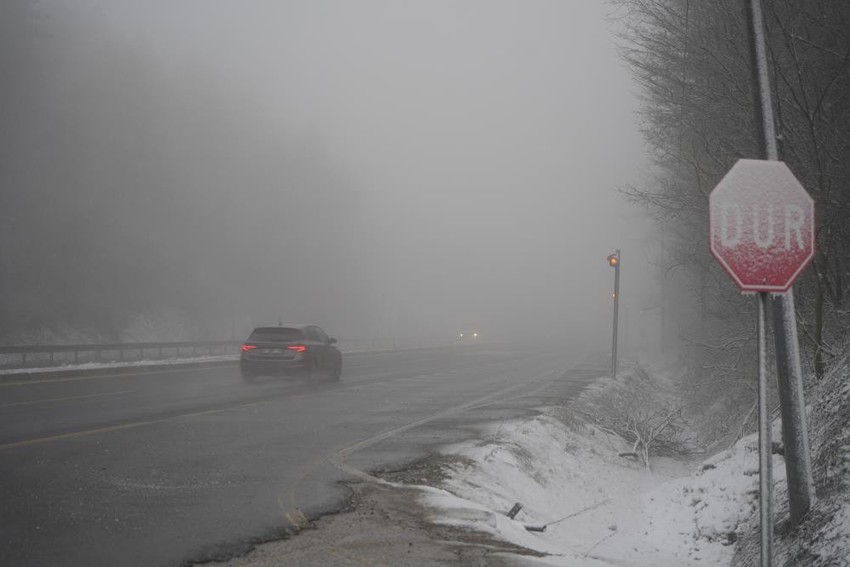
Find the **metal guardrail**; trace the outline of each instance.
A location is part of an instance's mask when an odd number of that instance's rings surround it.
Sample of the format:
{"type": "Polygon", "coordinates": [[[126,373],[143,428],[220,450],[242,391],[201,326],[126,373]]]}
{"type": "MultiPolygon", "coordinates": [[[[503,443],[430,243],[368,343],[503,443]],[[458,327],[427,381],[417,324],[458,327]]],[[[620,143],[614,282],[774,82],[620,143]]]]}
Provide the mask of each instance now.
{"type": "MultiPolygon", "coordinates": [[[[143,360],[161,360],[187,358],[191,357],[236,354],[243,341],[217,341],[148,342],[126,343],[8,346],[0,346],[0,369],[9,369],[89,363],[120,362],[131,362],[143,360]]],[[[344,352],[392,350],[446,346],[453,344],[451,340],[443,338],[403,338],[397,339],[374,338],[370,339],[344,339],[339,341],[338,345],[344,352]]]]}
{"type": "Polygon", "coordinates": [[[199,352],[209,355],[233,352],[241,343],[233,341],[184,341],[182,342],[149,342],[55,345],[0,346],[0,367],[13,368],[44,364],[78,364],[84,362],[125,362],[153,357],[157,359],[177,358],[191,350],[192,356],[197,356],[199,352]],[[17,365],[14,360],[6,360],[12,357],[20,357],[17,365]],[[85,354],[91,356],[80,356],[85,354]]]}
{"type": "Polygon", "coordinates": [[[405,349],[430,348],[446,346],[453,344],[453,341],[444,337],[435,338],[431,337],[415,337],[411,338],[384,338],[350,339],[339,339],[337,346],[344,352],[371,351],[400,350],[405,349]]]}

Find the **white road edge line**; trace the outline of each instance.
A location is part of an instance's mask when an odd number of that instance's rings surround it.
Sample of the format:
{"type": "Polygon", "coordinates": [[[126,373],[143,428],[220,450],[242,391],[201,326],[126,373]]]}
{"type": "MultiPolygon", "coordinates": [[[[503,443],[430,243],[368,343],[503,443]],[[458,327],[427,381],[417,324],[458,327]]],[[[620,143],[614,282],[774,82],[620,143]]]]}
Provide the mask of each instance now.
{"type": "Polygon", "coordinates": [[[485,396],[407,424],[389,430],[369,438],[351,444],[339,450],[326,460],[340,470],[350,475],[365,481],[374,482],[380,484],[393,484],[358,469],[348,464],[345,459],[353,453],[396,435],[425,424],[478,406],[485,405],[495,398],[549,376],[554,377],[563,372],[559,369],[546,371],[520,383],[492,393],[485,396]]]}

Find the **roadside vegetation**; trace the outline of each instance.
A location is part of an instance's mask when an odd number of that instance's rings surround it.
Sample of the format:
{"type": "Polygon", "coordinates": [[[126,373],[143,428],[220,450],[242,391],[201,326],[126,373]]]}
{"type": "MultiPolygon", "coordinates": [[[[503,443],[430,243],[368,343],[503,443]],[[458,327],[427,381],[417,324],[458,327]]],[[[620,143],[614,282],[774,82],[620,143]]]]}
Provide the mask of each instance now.
{"type": "MultiPolygon", "coordinates": [[[[755,430],[757,418],[755,318],[756,302],[740,293],[708,252],[708,193],[739,158],[758,158],[753,91],[744,5],[736,0],[693,2],[689,0],[613,0],[613,22],[618,27],[622,54],[643,94],[642,121],[644,136],[651,150],[652,172],[650,178],[621,189],[627,198],[642,205],[656,220],[660,252],[654,260],[657,264],[664,345],[668,355],[677,356],[683,368],[677,386],[682,408],[693,407],[702,411],[682,414],[688,442],[708,452],[723,450],[755,430]]],[[[777,479],[777,547],[788,565],[845,565],[850,546],[845,529],[849,519],[847,476],[850,457],[847,378],[850,317],[847,302],[850,285],[850,162],[846,159],[850,140],[850,3],[821,0],[795,2],[763,0],[768,55],[780,155],[814,199],[816,211],[816,256],[794,286],[810,431],[817,503],[799,528],[790,529],[784,484],[777,479]]],[[[613,386],[607,402],[617,414],[603,423],[639,448],[648,433],[636,434],[634,411],[617,401],[629,397],[613,386]]],[[[751,565],[758,559],[757,521],[741,531],[733,565],[751,565]]],[[[663,423],[665,406],[658,402],[641,412],[650,427],[663,423]]],[[[682,435],[671,421],[659,434],[660,438],[682,435]]],[[[779,406],[773,391],[770,407],[779,406]]],[[[659,456],[666,444],[656,444],[659,456]]],[[[652,439],[647,452],[652,459],[652,439]]]]}
{"type": "MultiPolygon", "coordinates": [[[[708,193],[739,158],[758,158],[755,136],[756,130],[744,5],[737,0],[694,2],[690,0],[613,0],[613,19],[619,32],[621,51],[643,94],[642,127],[652,160],[652,177],[623,189],[626,197],[645,206],[657,221],[659,245],[658,268],[666,344],[688,349],[693,370],[713,379],[732,383],[749,375],[755,360],[753,336],[755,303],[742,295],[708,253],[708,193]]],[[[802,350],[809,368],[817,379],[824,377],[828,362],[841,355],[850,327],[850,313],[846,304],[850,284],[850,223],[846,221],[850,203],[850,162],[846,159],[850,136],[850,3],[825,0],[798,2],[764,0],[769,62],[781,156],[815,200],[817,228],[816,257],[795,286],[802,350]]]]}
{"type": "Polygon", "coordinates": [[[604,377],[599,379],[585,391],[576,403],[571,405],[562,419],[570,419],[569,415],[578,415],[586,422],[595,426],[604,432],[618,436],[631,445],[630,450],[620,452],[620,456],[636,460],[651,471],[653,457],[662,456],[684,459],[702,450],[694,442],[691,427],[693,411],[688,407],[682,395],[681,378],[667,377],[650,377],[643,368],[636,366],[614,378],[604,377]]]}

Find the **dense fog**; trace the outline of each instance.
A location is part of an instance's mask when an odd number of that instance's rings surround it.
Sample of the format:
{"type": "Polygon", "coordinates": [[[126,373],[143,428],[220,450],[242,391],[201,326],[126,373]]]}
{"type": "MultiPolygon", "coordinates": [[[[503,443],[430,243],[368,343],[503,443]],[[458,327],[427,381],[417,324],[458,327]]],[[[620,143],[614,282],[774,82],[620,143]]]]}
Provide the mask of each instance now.
{"type": "Polygon", "coordinates": [[[643,159],[632,82],[617,55],[603,2],[440,1],[130,2],[10,0],[0,5],[0,132],[0,342],[238,338],[252,325],[291,321],[316,323],[340,337],[449,336],[465,328],[502,340],[545,338],[584,340],[604,348],[610,332],[612,273],[604,258],[616,248],[623,249],[622,307],[634,328],[655,305],[650,234],[638,211],[626,205],[617,188],[641,181],[643,159]]]}

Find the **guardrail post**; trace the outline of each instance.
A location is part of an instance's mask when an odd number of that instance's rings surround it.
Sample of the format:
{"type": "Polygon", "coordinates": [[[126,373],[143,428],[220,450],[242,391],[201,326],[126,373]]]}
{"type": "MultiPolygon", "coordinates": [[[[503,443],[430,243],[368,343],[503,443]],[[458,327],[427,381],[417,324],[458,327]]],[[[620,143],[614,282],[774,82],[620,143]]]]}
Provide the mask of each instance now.
{"type": "Polygon", "coordinates": [[[22,352],[22,366],[26,366],[27,364],[27,354],[26,352],[22,352]]]}
{"type": "Polygon", "coordinates": [[[54,353],[55,352],[51,351],[49,353],[49,364],[52,366],[54,362],[54,353]]]}
{"type": "Polygon", "coordinates": [[[74,350],[74,363],[77,364],[79,360],[79,352],[78,350],[74,350]]]}

